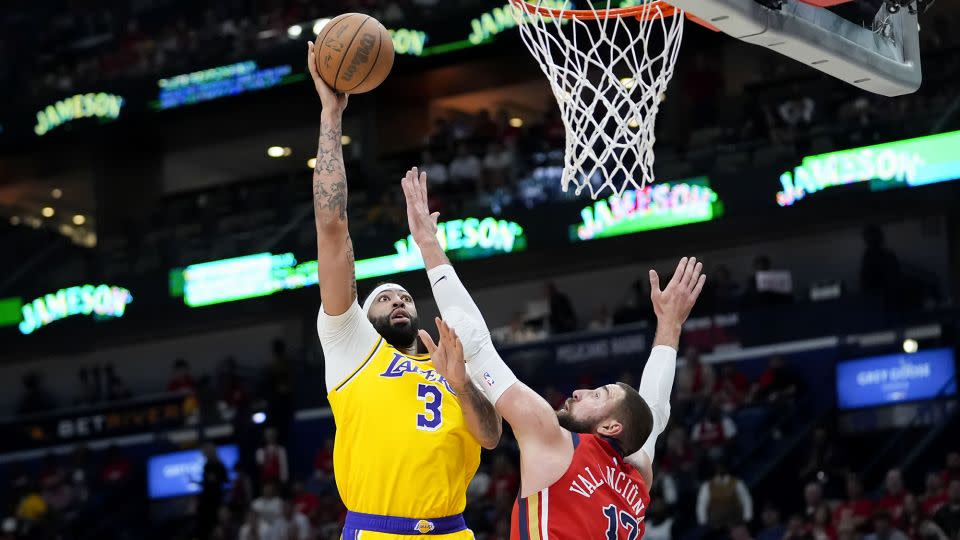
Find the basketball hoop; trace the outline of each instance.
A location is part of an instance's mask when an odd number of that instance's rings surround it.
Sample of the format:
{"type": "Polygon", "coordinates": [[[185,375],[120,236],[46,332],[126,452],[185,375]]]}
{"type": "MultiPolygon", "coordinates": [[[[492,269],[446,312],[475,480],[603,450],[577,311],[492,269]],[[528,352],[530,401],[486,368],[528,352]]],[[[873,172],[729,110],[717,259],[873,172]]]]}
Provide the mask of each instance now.
{"type": "Polygon", "coordinates": [[[594,200],[606,187],[618,195],[631,186],[638,190],[654,180],[653,173],[656,114],[672,75],[682,39],[684,12],[662,1],[651,1],[635,6],[613,8],[610,0],[594,0],[606,4],[606,10],[590,5],[590,9],[566,9],[570,2],[562,0],[510,0],[522,39],[546,75],[558,104],[565,131],[565,153],[561,187],[566,192],[572,183],[578,196],[586,188],[594,200]]]}

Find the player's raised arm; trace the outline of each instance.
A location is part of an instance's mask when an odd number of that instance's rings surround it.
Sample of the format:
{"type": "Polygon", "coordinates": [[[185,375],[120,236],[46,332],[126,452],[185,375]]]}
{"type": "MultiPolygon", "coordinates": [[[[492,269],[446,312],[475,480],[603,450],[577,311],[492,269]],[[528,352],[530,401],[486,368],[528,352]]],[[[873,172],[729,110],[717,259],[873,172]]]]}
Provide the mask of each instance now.
{"type": "Polygon", "coordinates": [[[693,258],[683,257],[669,283],[661,290],[658,274],[653,270],[649,271],[651,287],[651,299],[657,319],[657,331],[650,357],[646,363],[638,391],[650,409],[653,421],[651,433],[640,450],[627,457],[627,461],[639,470],[649,486],[652,482],[652,465],[656,441],[666,426],[670,415],[670,396],[676,369],[676,359],[681,330],[703,288],[706,276],[702,274],[702,263],[693,258]]]}
{"type": "Polygon", "coordinates": [[[321,124],[315,168],[313,174],[313,197],[317,237],[319,285],[324,312],[328,315],[337,316],[345,313],[357,297],[353,248],[348,229],[347,212],[347,182],[341,143],[342,125],[342,114],[347,105],[348,96],[335,94],[318,74],[313,43],[309,43],[307,64],[322,104],[321,124]]]}
{"type": "MultiPolygon", "coordinates": [[[[437,221],[439,213],[428,211],[426,174],[414,168],[407,172],[401,183],[406,200],[408,223],[413,238],[422,254],[435,300],[446,323],[457,330],[463,338],[463,343],[470,355],[477,355],[488,342],[493,350],[489,332],[475,303],[460,281],[437,239],[437,221]]],[[[502,422],[494,407],[472,383],[456,389],[470,431],[482,446],[491,450],[498,444],[502,430],[502,422]]]]}

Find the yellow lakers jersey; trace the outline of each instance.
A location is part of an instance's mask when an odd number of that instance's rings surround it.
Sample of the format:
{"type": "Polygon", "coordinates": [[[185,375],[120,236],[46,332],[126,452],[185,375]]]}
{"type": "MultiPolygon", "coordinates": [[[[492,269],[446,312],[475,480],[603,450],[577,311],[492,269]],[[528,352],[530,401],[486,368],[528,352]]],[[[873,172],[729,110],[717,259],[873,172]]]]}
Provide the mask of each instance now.
{"type": "Polygon", "coordinates": [[[480,445],[467,428],[459,402],[446,380],[436,372],[428,355],[407,356],[388,344],[381,337],[358,369],[327,394],[336,423],[334,458],[335,477],[340,495],[347,509],[356,512],[410,518],[438,518],[461,513],[465,509],[467,487],[479,465],[480,445]]]}

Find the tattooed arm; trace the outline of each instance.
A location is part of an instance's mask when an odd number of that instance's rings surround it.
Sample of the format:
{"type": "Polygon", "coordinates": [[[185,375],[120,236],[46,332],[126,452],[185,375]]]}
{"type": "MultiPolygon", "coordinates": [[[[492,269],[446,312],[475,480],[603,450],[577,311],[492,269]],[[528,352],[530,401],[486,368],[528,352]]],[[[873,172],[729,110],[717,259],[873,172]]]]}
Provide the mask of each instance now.
{"type": "Polygon", "coordinates": [[[353,248],[348,229],[347,212],[347,183],[341,143],[342,115],[347,103],[347,95],[336,95],[320,78],[316,67],[314,46],[311,42],[308,46],[308,66],[322,103],[321,123],[316,164],[313,174],[313,198],[317,236],[319,283],[324,313],[335,316],[345,313],[357,298],[353,248]]]}

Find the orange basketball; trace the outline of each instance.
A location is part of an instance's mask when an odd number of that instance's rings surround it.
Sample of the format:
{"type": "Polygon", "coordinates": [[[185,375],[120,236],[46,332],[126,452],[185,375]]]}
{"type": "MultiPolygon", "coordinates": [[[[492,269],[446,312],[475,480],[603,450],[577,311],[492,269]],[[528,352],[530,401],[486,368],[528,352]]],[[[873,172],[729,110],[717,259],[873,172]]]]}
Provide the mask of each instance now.
{"type": "Polygon", "coordinates": [[[358,94],[371,91],[383,82],[391,70],[394,60],[394,49],[391,37],[386,28],[372,16],[356,13],[346,13],[333,18],[323,28],[317,37],[315,48],[316,60],[319,73],[323,80],[338,93],[358,94]]]}

